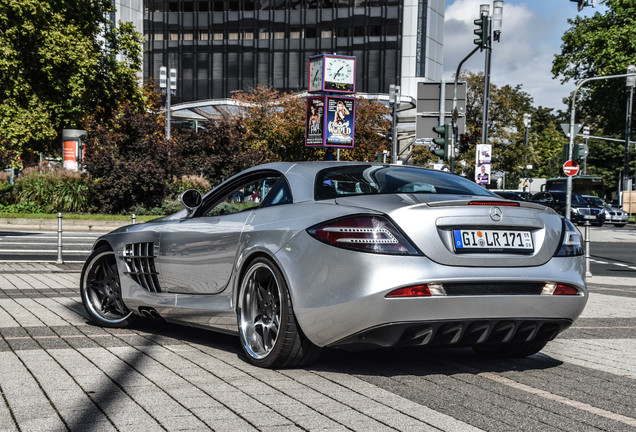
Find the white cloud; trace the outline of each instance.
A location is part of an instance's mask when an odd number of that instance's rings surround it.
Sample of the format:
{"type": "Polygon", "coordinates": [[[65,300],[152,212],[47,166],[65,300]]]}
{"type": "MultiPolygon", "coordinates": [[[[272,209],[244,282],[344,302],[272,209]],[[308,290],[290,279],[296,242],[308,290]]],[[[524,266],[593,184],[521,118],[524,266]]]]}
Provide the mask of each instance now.
{"type": "MultiPolygon", "coordinates": [[[[562,86],[559,79],[553,79],[551,70],[553,57],[559,50],[561,36],[567,27],[567,18],[576,12],[576,4],[567,2],[551,0],[547,1],[536,1],[532,4],[522,3],[512,4],[508,2],[504,3],[501,42],[494,42],[491,63],[491,82],[499,87],[506,85],[522,85],[522,89],[533,97],[535,107],[540,105],[565,110],[562,100],[575,86],[571,83],[562,86]]],[[[477,37],[472,33],[476,27],[473,20],[479,18],[479,4],[492,2],[481,0],[456,0],[447,7],[445,15],[444,44],[444,79],[450,81],[453,77],[458,64],[475,46],[472,40],[477,37]]],[[[484,54],[478,51],[464,65],[462,69],[476,72],[484,70],[484,54]]]]}

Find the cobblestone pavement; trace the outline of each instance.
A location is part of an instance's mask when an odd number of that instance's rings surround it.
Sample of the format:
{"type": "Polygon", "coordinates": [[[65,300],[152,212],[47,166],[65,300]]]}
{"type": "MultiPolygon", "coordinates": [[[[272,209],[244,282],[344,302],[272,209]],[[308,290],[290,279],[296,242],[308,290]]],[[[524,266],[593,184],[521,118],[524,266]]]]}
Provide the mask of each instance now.
{"type": "Polygon", "coordinates": [[[468,349],[424,351],[357,353],[328,352],[312,367],[290,370],[266,370],[250,366],[243,358],[237,338],[182,326],[143,322],[131,329],[105,329],[91,325],[85,317],[78,290],[80,269],[78,265],[0,264],[0,431],[125,431],[183,430],[200,431],[378,431],[561,430],[582,431],[589,430],[636,431],[636,288],[594,281],[589,304],[580,320],[540,354],[521,360],[485,360],[468,349]]]}

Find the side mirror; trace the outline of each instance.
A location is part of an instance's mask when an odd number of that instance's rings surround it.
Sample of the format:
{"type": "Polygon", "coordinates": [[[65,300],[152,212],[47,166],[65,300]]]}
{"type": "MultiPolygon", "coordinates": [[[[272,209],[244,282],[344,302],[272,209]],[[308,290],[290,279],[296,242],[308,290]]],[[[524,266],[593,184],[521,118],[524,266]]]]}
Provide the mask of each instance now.
{"type": "Polygon", "coordinates": [[[202,201],[202,196],[199,190],[191,189],[184,192],[179,196],[179,200],[186,210],[189,216],[191,216],[197,208],[201,205],[202,201]]]}

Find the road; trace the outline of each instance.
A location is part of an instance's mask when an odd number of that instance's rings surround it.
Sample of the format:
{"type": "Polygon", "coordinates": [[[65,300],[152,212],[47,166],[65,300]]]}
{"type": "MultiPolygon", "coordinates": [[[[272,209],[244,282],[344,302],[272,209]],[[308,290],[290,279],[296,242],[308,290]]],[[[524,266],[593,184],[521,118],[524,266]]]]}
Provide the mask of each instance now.
{"type": "MultiPolygon", "coordinates": [[[[591,240],[590,251],[590,270],[593,275],[604,276],[616,276],[625,277],[636,276],[636,227],[630,226],[619,228],[609,225],[601,227],[590,227],[591,240]]],[[[52,231],[0,230],[0,262],[55,262],[57,258],[57,232],[52,231]]],[[[95,240],[101,233],[96,232],[67,231],[63,232],[63,261],[69,263],[76,263],[85,261],[95,240]]],[[[585,235],[585,227],[578,227],[585,235]]]]}
{"type": "MultiPolygon", "coordinates": [[[[0,262],[56,262],[58,254],[58,232],[52,231],[10,230],[0,230],[0,262]]],[[[101,233],[97,232],[65,231],[62,235],[62,258],[64,262],[71,263],[84,262],[90,253],[94,241],[101,233]]]]}

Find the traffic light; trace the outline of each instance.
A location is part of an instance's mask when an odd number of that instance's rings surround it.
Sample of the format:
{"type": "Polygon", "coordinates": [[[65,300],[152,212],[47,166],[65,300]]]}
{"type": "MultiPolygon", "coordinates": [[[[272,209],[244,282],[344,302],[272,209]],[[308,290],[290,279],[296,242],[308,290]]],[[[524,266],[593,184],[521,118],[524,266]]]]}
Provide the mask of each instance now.
{"type": "Polygon", "coordinates": [[[465,153],[468,149],[469,143],[469,139],[468,135],[464,134],[461,134],[457,142],[457,148],[459,153],[465,153]]]}
{"type": "Polygon", "coordinates": [[[437,126],[432,128],[434,132],[441,136],[437,138],[433,138],[433,143],[441,147],[433,151],[436,155],[445,160],[449,158],[450,134],[449,136],[450,127],[449,123],[443,125],[437,126]]]}
{"type": "Polygon", "coordinates": [[[486,49],[490,48],[490,19],[488,15],[482,14],[479,19],[474,20],[474,24],[479,27],[474,30],[474,34],[478,36],[478,38],[474,39],[474,43],[482,49],[486,49]]]}
{"type": "Polygon", "coordinates": [[[381,151],[380,153],[376,153],[375,158],[375,162],[383,162],[383,154],[381,151]]]}
{"type": "MultiPolygon", "coordinates": [[[[572,160],[576,161],[577,160],[582,159],[586,157],[588,153],[588,148],[586,144],[582,143],[574,143],[572,153],[572,160]]],[[[569,144],[565,144],[563,148],[563,153],[562,157],[564,162],[568,161],[569,151],[569,144]]]]}
{"type": "Polygon", "coordinates": [[[589,6],[595,7],[596,1],[594,0],[569,0],[575,2],[578,4],[578,9],[579,13],[583,8],[589,6]]]}

